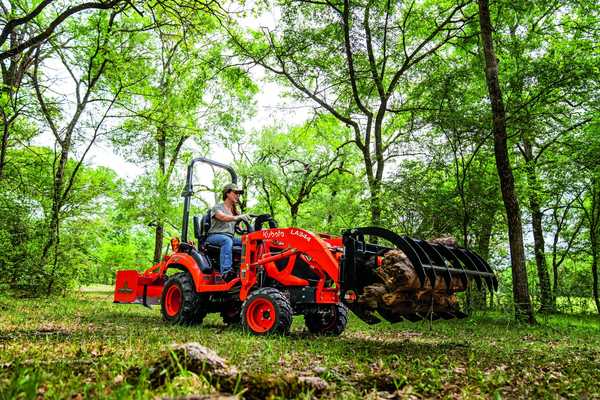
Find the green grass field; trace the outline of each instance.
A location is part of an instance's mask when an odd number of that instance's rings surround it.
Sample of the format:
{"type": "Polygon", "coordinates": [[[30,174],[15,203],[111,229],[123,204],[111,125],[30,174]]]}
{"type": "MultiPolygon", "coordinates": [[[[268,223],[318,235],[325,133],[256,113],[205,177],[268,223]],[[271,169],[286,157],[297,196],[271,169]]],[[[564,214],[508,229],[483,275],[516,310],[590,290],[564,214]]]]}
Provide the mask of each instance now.
{"type": "MultiPolygon", "coordinates": [[[[204,377],[184,371],[161,387],[153,388],[143,378],[149,365],[167,351],[171,344],[194,341],[211,348],[241,370],[266,376],[292,374],[320,376],[331,385],[324,397],[333,398],[600,398],[600,319],[596,316],[553,316],[539,319],[539,325],[532,327],[516,324],[509,315],[490,313],[476,315],[464,320],[390,324],[386,323],[370,327],[353,316],[345,333],[337,338],[312,336],[304,330],[302,317],[295,318],[291,334],[285,337],[252,337],[236,327],[225,327],[216,314],[210,315],[200,327],[167,326],[161,321],[159,307],[149,310],[137,305],[114,305],[110,293],[87,291],[64,298],[18,300],[0,295],[0,399],[59,398],[157,398],[210,394],[215,391],[204,377]],[[142,378],[135,381],[128,378],[137,366],[142,378]]],[[[310,398],[312,393],[299,393],[297,398],[310,398]]]]}

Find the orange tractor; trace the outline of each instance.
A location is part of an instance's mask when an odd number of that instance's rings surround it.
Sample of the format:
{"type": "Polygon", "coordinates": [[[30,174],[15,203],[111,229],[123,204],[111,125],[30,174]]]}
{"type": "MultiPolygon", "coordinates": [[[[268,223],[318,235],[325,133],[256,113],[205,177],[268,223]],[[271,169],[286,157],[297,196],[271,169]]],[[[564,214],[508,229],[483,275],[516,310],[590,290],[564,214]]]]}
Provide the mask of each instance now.
{"type": "Polygon", "coordinates": [[[161,261],[143,273],[133,270],[117,271],[114,303],[160,304],[163,317],[167,322],[186,325],[200,323],[208,313],[220,313],[226,324],[240,323],[253,334],[288,333],[294,315],[303,315],[307,329],[315,334],[338,335],[346,328],[349,309],[369,324],[379,323],[381,318],[391,321],[465,317],[459,309],[454,293],[465,290],[469,279],[473,279],[480,288],[484,282],[491,291],[497,289],[497,280],[489,265],[476,254],[462,248],[418,240],[396,234],[383,228],[371,227],[349,229],[340,236],[317,234],[296,227],[279,228],[275,220],[268,214],[255,216],[253,225],[241,220],[236,226],[236,232],[241,235],[242,247],[233,247],[233,263],[238,276],[227,283],[219,274],[219,248],[206,243],[208,229],[211,222],[210,212],[202,217],[194,216],[192,220],[196,241],[187,240],[191,198],[193,191],[193,167],[200,162],[228,170],[233,183],[237,183],[236,173],[231,167],[205,158],[195,158],[188,167],[184,196],[184,205],[181,238],[171,239],[171,254],[165,255],[161,261]],[[172,270],[178,270],[176,274],[167,274],[172,270]]]}

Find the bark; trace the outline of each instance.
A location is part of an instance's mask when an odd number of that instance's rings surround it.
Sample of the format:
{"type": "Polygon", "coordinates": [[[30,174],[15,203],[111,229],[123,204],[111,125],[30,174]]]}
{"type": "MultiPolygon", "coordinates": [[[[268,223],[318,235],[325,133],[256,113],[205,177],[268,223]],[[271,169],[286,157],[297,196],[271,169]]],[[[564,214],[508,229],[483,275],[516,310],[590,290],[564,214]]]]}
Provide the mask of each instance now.
{"type": "Polygon", "coordinates": [[[335,200],[337,196],[338,192],[335,189],[331,191],[330,198],[330,207],[328,207],[327,219],[327,223],[328,227],[333,221],[333,217],[334,217],[333,213],[334,211],[331,207],[335,204],[335,200]]]}
{"type": "Polygon", "coordinates": [[[598,265],[598,250],[597,239],[596,235],[592,235],[591,240],[592,238],[592,264],[591,269],[592,267],[593,285],[593,296],[597,311],[600,315],[600,305],[599,288],[598,265]]]}
{"type": "MultiPolygon", "coordinates": [[[[157,189],[159,201],[163,201],[165,199],[164,192],[169,187],[166,183],[167,177],[165,176],[166,170],[166,134],[163,128],[159,128],[157,134],[157,149],[159,173],[157,189]]],[[[153,260],[155,264],[161,261],[164,235],[164,223],[160,214],[156,221],[154,255],[153,260]]]]}
{"type": "Polygon", "coordinates": [[[507,140],[505,111],[499,82],[497,61],[493,46],[492,31],[488,2],[487,0],[479,0],[479,11],[481,32],[485,61],[485,73],[493,115],[494,149],[497,171],[499,176],[502,195],[507,217],[512,269],[513,297],[515,305],[515,313],[517,320],[525,321],[529,323],[535,323],[529,295],[523,240],[522,225],[518,200],[515,191],[514,178],[509,158],[507,140]]]}
{"type": "Polygon", "coordinates": [[[380,200],[381,188],[382,181],[374,178],[369,179],[370,199],[369,197],[370,204],[371,224],[374,226],[379,226],[381,223],[381,204],[380,200]]]}
{"type": "Polygon", "coordinates": [[[599,244],[600,218],[600,183],[596,177],[591,178],[591,208],[588,214],[589,224],[589,230],[592,260],[591,271],[592,269],[593,286],[592,288],[594,300],[598,313],[600,314],[600,306],[599,285],[598,268],[599,244]]]}
{"type": "Polygon", "coordinates": [[[164,236],[164,226],[161,222],[156,225],[155,232],[155,242],[154,255],[153,259],[155,264],[159,262],[161,262],[160,261],[162,257],[162,247],[164,236]]]}
{"type": "Polygon", "coordinates": [[[6,157],[6,152],[8,147],[9,131],[9,125],[6,117],[5,116],[4,112],[2,112],[3,116],[3,131],[0,152],[0,180],[3,178],[4,174],[5,161],[6,157]]]}
{"type": "Polygon", "coordinates": [[[539,193],[540,187],[536,167],[536,162],[533,156],[532,144],[528,138],[524,136],[523,141],[523,147],[526,164],[526,168],[528,187],[528,193],[529,207],[531,212],[533,237],[534,241],[534,250],[540,290],[540,312],[551,312],[555,311],[555,305],[550,286],[550,279],[545,254],[545,244],[542,223],[543,214],[541,208],[539,197],[539,193]]]}
{"type": "Polygon", "coordinates": [[[299,203],[295,203],[291,205],[290,206],[291,225],[293,226],[297,226],[297,218],[299,210],[299,203]]]}

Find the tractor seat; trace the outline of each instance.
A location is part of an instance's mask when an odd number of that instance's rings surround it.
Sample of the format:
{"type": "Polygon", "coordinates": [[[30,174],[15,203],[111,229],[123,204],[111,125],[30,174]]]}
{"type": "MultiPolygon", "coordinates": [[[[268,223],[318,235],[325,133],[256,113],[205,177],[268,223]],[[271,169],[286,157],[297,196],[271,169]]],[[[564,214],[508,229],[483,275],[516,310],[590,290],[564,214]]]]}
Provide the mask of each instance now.
{"type": "MultiPolygon", "coordinates": [[[[215,256],[218,258],[220,250],[220,246],[218,246],[206,243],[208,232],[210,228],[212,219],[211,211],[209,210],[203,217],[195,216],[193,217],[194,233],[199,244],[199,248],[205,248],[208,255],[215,256]]],[[[241,246],[233,246],[232,251],[233,256],[234,260],[239,259],[241,255],[241,246]]]]}

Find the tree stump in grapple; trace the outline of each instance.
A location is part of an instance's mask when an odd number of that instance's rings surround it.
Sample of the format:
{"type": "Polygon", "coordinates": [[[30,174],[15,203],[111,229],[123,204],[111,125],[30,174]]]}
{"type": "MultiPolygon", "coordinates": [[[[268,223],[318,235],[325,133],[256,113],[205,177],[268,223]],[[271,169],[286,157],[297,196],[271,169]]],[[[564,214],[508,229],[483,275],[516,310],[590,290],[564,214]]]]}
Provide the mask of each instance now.
{"type": "MultiPolygon", "coordinates": [[[[456,314],[462,314],[459,309],[458,300],[455,293],[466,290],[466,286],[458,276],[452,276],[449,287],[441,276],[433,285],[427,276],[422,284],[412,264],[405,253],[397,249],[385,252],[381,265],[374,270],[380,281],[364,288],[363,293],[358,297],[357,301],[373,311],[379,311],[380,315],[392,322],[397,322],[400,316],[410,316],[411,321],[417,313],[421,318],[428,318],[438,314],[447,317],[456,314]]],[[[456,246],[456,241],[452,238],[447,237],[432,240],[431,243],[436,243],[456,246]]]]}

